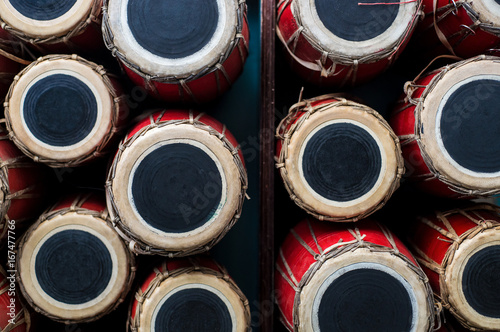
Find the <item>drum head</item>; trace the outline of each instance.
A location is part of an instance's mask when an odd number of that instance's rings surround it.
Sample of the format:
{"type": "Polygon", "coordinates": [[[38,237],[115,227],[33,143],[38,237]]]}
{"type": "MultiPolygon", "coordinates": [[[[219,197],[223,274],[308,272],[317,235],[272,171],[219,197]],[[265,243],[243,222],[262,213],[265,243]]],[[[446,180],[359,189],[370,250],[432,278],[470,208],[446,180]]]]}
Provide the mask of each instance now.
{"type": "Polygon", "coordinates": [[[500,27],[500,1],[496,0],[476,0],[472,1],[466,1],[472,8],[472,9],[476,11],[479,16],[481,23],[490,25],[496,28],[500,27]]]}
{"type": "Polygon", "coordinates": [[[7,99],[8,103],[7,116],[8,126],[16,138],[15,142],[36,157],[57,162],[69,162],[83,158],[95,152],[106,137],[110,135],[115,110],[113,98],[101,74],[95,70],[97,65],[73,59],[69,56],[61,59],[49,56],[27,68],[21,73],[18,81],[14,83],[7,99]]]}
{"type": "Polygon", "coordinates": [[[151,129],[132,142],[115,161],[115,175],[110,186],[120,223],[136,238],[148,245],[162,250],[175,252],[200,248],[227,232],[243,199],[242,188],[238,167],[230,150],[223,145],[220,139],[206,131],[189,124],[167,125],[151,129]]]}
{"type": "Polygon", "coordinates": [[[423,105],[417,109],[417,118],[421,139],[419,143],[424,155],[428,156],[429,162],[435,170],[450,182],[474,190],[487,191],[497,189],[500,185],[500,143],[496,137],[500,132],[500,118],[498,108],[500,101],[500,65],[496,60],[476,58],[474,60],[462,63],[435,76],[423,94],[423,105]]]}
{"type": "Polygon", "coordinates": [[[160,283],[144,301],[140,311],[135,318],[139,326],[138,331],[143,332],[148,331],[200,331],[205,330],[230,332],[247,330],[247,312],[240,294],[235,291],[234,286],[219,276],[197,272],[176,275],[172,277],[168,277],[160,283]]]}
{"type": "Polygon", "coordinates": [[[347,254],[329,259],[319,268],[297,296],[294,302],[300,306],[296,310],[299,320],[300,331],[385,331],[389,330],[400,331],[429,331],[429,317],[433,311],[429,306],[428,298],[430,294],[419,276],[401,258],[386,252],[372,252],[368,249],[361,248],[347,254]]]}
{"type": "Polygon", "coordinates": [[[36,1],[14,0],[0,0],[0,18],[8,25],[18,32],[34,39],[39,38],[48,38],[54,36],[59,36],[68,34],[80,24],[87,20],[93,7],[100,5],[100,1],[94,0],[54,0],[36,1]]]}
{"type": "Polygon", "coordinates": [[[185,78],[205,70],[219,62],[221,56],[227,53],[235,39],[239,22],[238,1],[234,0],[215,0],[211,1],[201,0],[182,1],[170,0],[161,1],[147,0],[108,0],[107,13],[104,26],[113,35],[111,42],[115,45],[107,45],[117,49],[125,63],[154,78],[159,77],[185,78]]]}
{"type": "Polygon", "coordinates": [[[114,229],[102,220],[76,212],[69,212],[45,221],[28,231],[19,249],[18,271],[21,288],[29,303],[38,308],[46,315],[56,320],[77,322],[94,320],[111,310],[128,291],[131,265],[128,252],[122,241],[114,229]]]}
{"type": "Polygon", "coordinates": [[[372,0],[358,2],[347,0],[336,1],[322,0],[295,0],[292,4],[292,10],[295,16],[316,44],[320,45],[330,53],[337,54],[351,58],[362,58],[366,56],[373,55],[381,50],[391,50],[407,37],[407,29],[413,26],[419,2],[402,3],[396,0],[387,1],[387,3],[375,5],[363,5],[377,2],[372,0]]]}
{"type": "Polygon", "coordinates": [[[370,114],[364,109],[358,106],[336,106],[311,114],[299,129],[293,133],[287,148],[288,156],[285,163],[289,184],[296,196],[315,213],[335,218],[352,218],[371,212],[399,186],[398,172],[402,169],[401,153],[390,128],[382,123],[378,117],[370,114]]]}
{"type": "Polygon", "coordinates": [[[500,228],[486,230],[476,236],[461,243],[454,254],[453,259],[444,272],[448,294],[442,294],[448,297],[449,302],[457,314],[467,321],[470,326],[483,330],[493,330],[500,325],[500,274],[500,228]]]}

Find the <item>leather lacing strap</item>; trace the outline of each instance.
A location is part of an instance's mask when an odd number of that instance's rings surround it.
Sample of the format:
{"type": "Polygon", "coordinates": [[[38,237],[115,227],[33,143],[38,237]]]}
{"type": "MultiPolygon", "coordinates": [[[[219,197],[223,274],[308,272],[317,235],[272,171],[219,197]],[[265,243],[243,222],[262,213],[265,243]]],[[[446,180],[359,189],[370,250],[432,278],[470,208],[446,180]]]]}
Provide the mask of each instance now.
{"type": "MultiPolygon", "coordinates": [[[[236,30],[227,49],[221,54],[216,62],[205,67],[198,72],[189,74],[183,77],[172,75],[159,75],[145,72],[140,65],[132,63],[127,57],[127,55],[119,51],[114,41],[115,38],[110,26],[110,21],[108,9],[109,0],[103,0],[102,12],[103,16],[102,25],[103,38],[106,46],[112,53],[112,55],[120,60],[130,70],[144,79],[149,90],[156,94],[159,94],[154,82],[178,85],[179,97],[185,101],[191,101],[198,103],[194,95],[189,87],[190,82],[208,74],[215,73],[218,79],[221,71],[229,85],[233,84],[223,66],[224,62],[228,59],[236,48],[243,63],[246,56],[244,53],[248,54],[249,48],[248,41],[243,34],[243,30],[244,26],[247,21],[247,5],[245,0],[238,1],[236,30]]],[[[217,82],[218,91],[220,91],[220,82],[217,82]]]]}
{"type": "Polygon", "coordinates": [[[299,98],[299,102],[290,107],[288,115],[281,120],[276,130],[275,135],[277,139],[281,140],[282,146],[280,153],[275,160],[275,167],[279,170],[291,199],[300,207],[319,220],[336,221],[355,221],[360,220],[384,206],[388,200],[399,186],[399,181],[405,172],[403,156],[401,156],[399,139],[394,133],[390,126],[382,116],[372,109],[364,105],[348,100],[341,94],[328,94],[305,100],[299,98]],[[350,217],[334,217],[318,214],[314,208],[306,203],[299,197],[288,173],[287,163],[289,152],[289,145],[294,134],[301,129],[309,118],[314,114],[332,110],[342,106],[348,106],[361,111],[371,116],[381,125],[386,128],[388,133],[394,141],[396,161],[397,164],[395,178],[391,185],[385,198],[377,205],[358,216],[350,217]],[[332,99],[331,102],[313,106],[314,102],[332,99]]]}
{"type": "Polygon", "coordinates": [[[142,128],[132,136],[123,140],[120,144],[118,151],[108,173],[105,186],[110,208],[111,220],[114,226],[117,231],[127,243],[132,251],[137,254],[156,254],[171,257],[187,256],[208,251],[214,245],[220,241],[224,235],[228,232],[241,216],[242,207],[245,198],[249,198],[246,192],[248,188],[248,177],[244,166],[239,154],[240,147],[235,147],[226,136],[201,121],[204,114],[200,113],[195,117],[194,112],[190,109],[188,119],[174,120],[164,120],[165,110],[154,120],[152,114],[149,116],[151,124],[142,128]],[[179,125],[190,125],[197,129],[207,132],[212,136],[220,140],[222,144],[231,154],[237,170],[242,190],[238,195],[238,202],[234,211],[234,215],[224,228],[223,231],[212,239],[206,244],[198,248],[194,248],[173,252],[159,248],[154,248],[140,240],[135,236],[133,231],[121,221],[121,215],[114,196],[112,185],[116,175],[117,166],[124,152],[133,145],[136,140],[145,135],[156,128],[174,127],[179,125]]]}
{"type": "MultiPolygon", "coordinates": [[[[341,83],[341,85],[350,84],[354,85],[356,81],[359,65],[372,63],[384,59],[388,59],[388,66],[396,59],[401,50],[401,47],[413,30],[417,23],[417,18],[421,15],[422,1],[418,0],[414,0],[396,3],[399,4],[407,4],[417,2],[417,7],[414,14],[405,29],[404,33],[391,45],[386,49],[358,58],[353,58],[342,55],[330,50],[326,50],[322,44],[315,40],[315,38],[305,29],[300,16],[300,11],[297,5],[297,1],[289,0],[280,0],[277,5],[278,10],[276,32],[278,37],[284,46],[288,54],[298,63],[302,66],[312,71],[319,73],[320,77],[326,78],[336,76],[348,69],[346,76],[341,83]],[[297,28],[287,40],[284,37],[279,25],[281,19],[284,11],[291,6],[297,28]],[[300,58],[296,53],[296,47],[300,38],[305,39],[311,46],[315,50],[320,54],[320,58],[315,61],[311,61],[300,58]],[[326,64],[331,61],[331,65],[326,64]]],[[[364,5],[360,3],[357,5],[364,5]]]]}
{"type": "MultiPolygon", "coordinates": [[[[299,317],[299,310],[301,303],[301,293],[304,287],[308,285],[316,273],[326,261],[336,258],[344,254],[353,252],[359,249],[366,249],[372,252],[388,253],[404,261],[407,267],[415,273],[426,289],[426,300],[429,310],[434,310],[433,314],[429,318],[430,322],[428,331],[432,331],[439,314],[437,306],[434,301],[428,279],[421,268],[398,250],[393,235],[388,229],[381,225],[377,224],[392,247],[386,247],[365,241],[366,234],[362,234],[358,228],[348,229],[354,240],[344,242],[341,238],[336,244],[324,249],[322,253],[314,251],[300,235],[292,229],[291,233],[300,245],[304,247],[314,258],[316,262],[312,264],[299,281],[297,277],[293,273],[281,250],[276,267],[278,272],[291,287],[295,291],[295,295],[293,309],[293,322],[288,322],[284,317],[283,311],[281,319],[286,327],[294,331],[300,331],[302,324],[299,317]],[[280,265],[284,266],[286,271],[283,271],[280,265]]],[[[321,248],[317,240],[313,227],[309,223],[309,228],[310,234],[318,250],[321,248]]]]}
{"type": "MultiPolygon", "coordinates": [[[[482,55],[465,60],[449,65],[437,70],[427,73],[427,75],[435,75],[426,86],[418,85],[414,83],[419,79],[423,72],[413,81],[405,83],[405,90],[407,94],[406,100],[413,105],[415,105],[414,115],[415,119],[414,134],[409,135],[399,136],[405,145],[413,141],[417,142],[423,159],[426,165],[429,169],[430,173],[419,176],[412,176],[410,179],[417,181],[428,181],[437,179],[447,185],[449,189],[457,193],[460,197],[483,196],[491,196],[500,194],[500,188],[482,189],[469,188],[459,181],[455,179],[450,178],[438,170],[435,166],[433,160],[428,153],[428,149],[421,137],[425,136],[422,115],[424,106],[424,102],[427,96],[432,93],[439,81],[450,71],[475,62],[489,60],[498,62],[498,58],[493,56],[482,55]],[[420,97],[415,99],[413,96],[414,92],[420,88],[425,88],[420,97]]],[[[444,57],[459,60],[460,58],[449,56],[441,56],[440,58],[444,57]]]]}
{"type": "Polygon", "coordinates": [[[81,21],[76,24],[73,28],[62,35],[58,36],[52,35],[53,36],[39,38],[27,35],[24,31],[20,30],[9,25],[0,18],[0,27],[4,30],[25,42],[32,44],[38,49],[43,51],[43,47],[39,44],[52,44],[63,43],[77,51],[78,47],[69,40],[83,33],[89,26],[95,26],[99,32],[101,23],[99,18],[101,13],[101,0],[87,0],[92,2],[91,8],[87,16],[81,21]]]}
{"type": "Polygon", "coordinates": [[[111,79],[112,75],[105,70],[102,65],[98,65],[75,54],[70,55],[48,55],[40,58],[33,62],[14,77],[14,82],[10,87],[4,102],[4,109],[6,124],[9,133],[9,137],[23,153],[35,161],[43,163],[51,167],[59,168],[60,167],[72,167],[86,162],[100,156],[107,154],[106,150],[113,137],[124,129],[121,124],[120,116],[123,116],[120,112],[122,105],[123,95],[118,95],[111,79]],[[9,102],[21,77],[37,65],[44,62],[56,61],[57,60],[71,60],[76,61],[89,68],[99,75],[109,94],[112,100],[111,121],[110,125],[112,129],[104,135],[102,139],[93,149],[83,156],[69,160],[61,161],[53,159],[49,157],[42,157],[37,155],[30,150],[27,145],[18,138],[13,131],[10,104],[9,102]]]}
{"type": "Polygon", "coordinates": [[[197,257],[189,257],[188,259],[190,266],[178,268],[172,270],[168,270],[166,262],[163,262],[160,269],[154,268],[155,278],[149,283],[144,293],[140,286],[135,293],[135,299],[137,302],[135,312],[132,311],[133,301],[130,305],[128,322],[126,331],[135,332],[139,331],[142,323],[142,314],[144,310],[144,304],[164,282],[168,282],[168,279],[179,277],[196,273],[200,273],[209,276],[213,276],[224,281],[229,287],[238,297],[241,302],[244,309],[244,320],[242,323],[246,332],[251,332],[251,321],[249,303],[244,294],[229,276],[226,269],[216,262],[217,270],[202,266],[197,257]],[[134,312],[134,318],[131,317],[134,312]]]}
{"type": "Polygon", "coordinates": [[[417,261],[424,266],[439,275],[440,294],[435,293],[435,298],[438,299],[439,306],[448,310],[459,320],[462,325],[472,330],[477,330],[477,328],[469,324],[449,303],[450,293],[446,277],[446,272],[448,267],[453,261],[456,253],[460,246],[464,241],[472,239],[486,230],[494,229],[500,231],[500,224],[496,221],[486,219],[477,212],[484,209],[500,216],[500,208],[487,204],[460,209],[457,209],[435,214],[439,221],[443,222],[445,229],[437,225],[427,218],[419,218],[418,221],[439,232],[444,238],[438,237],[438,240],[450,243],[451,244],[447,250],[441,264],[431,258],[411,240],[408,241],[410,245],[416,254],[417,261]],[[470,229],[459,236],[449,221],[448,216],[459,214],[478,225],[470,229]],[[476,215],[473,218],[472,214],[476,215]]]}

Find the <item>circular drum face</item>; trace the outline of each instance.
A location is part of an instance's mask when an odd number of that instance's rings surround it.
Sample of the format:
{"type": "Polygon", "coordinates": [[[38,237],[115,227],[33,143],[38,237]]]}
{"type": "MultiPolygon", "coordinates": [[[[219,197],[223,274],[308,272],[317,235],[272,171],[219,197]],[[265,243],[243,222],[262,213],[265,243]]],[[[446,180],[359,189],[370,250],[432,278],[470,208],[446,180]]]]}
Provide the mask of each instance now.
{"type": "Polygon", "coordinates": [[[18,267],[21,286],[24,294],[30,303],[41,310],[44,314],[57,320],[82,321],[92,320],[113,307],[115,303],[126,291],[130,267],[130,263],[126,249],[118,235],[111,227],[101,220],[74,212],[57,216],[41,223],[35,228],[27,233],[20,248],[18,267]]]}
{"type": "Polygon", "coordinates": [[[171,125],[168,121],[162,123],[157,127],[151,126],[139,135],[132,136],[123,143],[125,149],[116,156],[109,177],[108,199],[112,200],[112,211],[120,217],[118,227],[123,228],[128,237],[128,241],[136,241],[142,248],[151,247],[163,253],[175,253],[185,255],[212,245],[226,232],[239,217],[239,212],[244,196],[242,183],[244,167],[241,161],[216,135],[191,124],[186,120],[184,124],[171,125]]]}
{"type": "MultiPolygon", "coordinates": [[[[298,206],[303,206],[306,211],[314,215],[336,220],[356,219],[374,212],[383,200],[388,199],[399,185],[400,174],[403,167],[401,152],[394,133],[382,118],[358,106],[338,106],[333,100],[331,105],[325,104],[325,110],[315,112],[288,133],[290,139],[283,146],[280,156],[284,162],[282,173],[288,190],[302,202],[298,206]]],[[[298,118],[297,123],[303,120],[298,118]]]]}
{"type": "Polygon", "coordinates": [[[317,43],[329,51],[355,58],[373,54],[382,49],[390,49],[405,37],[406,28],[412,25],[417,6],[417,2],[403,4],[395,0],[391,0],[385,5],[369,5],[376,2],[372,0],[359,2],[345,0],[339,1],[317,0],[296,0],[291,9],[308,32],[317,43]]]}
{"type": "Polygon", "coordinates": [[[95,1],[87,0],[45,0],[41,1],[29,0],[0,0],[0,12],[1,19],[14,29],[30,37],[47,38],[54,36],[59,36],[67,33],[83,21],[87,19],[92,8],[95,4],[95,1]]]}
{"type": "Polygon", "coordinates": [[[500,184],[500,145],[497,141],[496,136],[500,131],[500,119],[497,107],[500,100],[500,66],[494,60],[485,60],[469,62],[455,67],[435,77],[426,90],[418,118],[421,138],[420,146],[428,157],[435,171],[447,178],[450,182],[464,187],[486,191],[496,189],[500,184]]]}
{"type": "Polygon", "coordinates": [[[142,71],[156,77],[168,76],[175,77],[187,77],[217,63],[219,57],[227,51],[234,37],[238,21],[237,15],[238,5],[237,1],[231,0],[196,0],[182,1],[168,0],[159,2],[151,0],[109,0],[108,9],[109,18],[108,27],[113,35],[113,42],[118,50],[123,54],[133,67],[137,67],[142,71]]]}
{"type": "Polygon", "coordinates": [[[457,314],[474,326],[492,330],[500,325],[500,282],[498,276],[500,272],[500,228],[496,227],[485,231],[459,245],[453,260],[446,269],[445,276],[449,293],[449,302],[457,314]]]}
{"type": "Polygon", "coordinates": [[[398,331],[419,331],[427,327],[426,296],[427,290],[419,278],[403,261],[388,254],[378,255],[371,253],[366,249],[361,249],[338,259],[330,259],[319,269],[302,291],[300,296],[301,300],[299,315],[302,327],[311,326],[313,331],[387,331],[388,326],[398,331]]]}
{"type": "Polygon", "coordinates": [[[69,58],[59,59],[49,57],[29,67],[20,74],[19,80],[14,83],[7,98],[8,102],[7,115],[9,130],[13,132],[16,144],[21,147],[33,158],[37,157],[42,161],[49,161],[55,163],[74,162],[91,157],[95,152],[99,152],[108,141],[113,133],[114,120],[118,115],[119,110],[114,103],[110,88],[105,82],[105,78],[88,63],[69,58]]]}

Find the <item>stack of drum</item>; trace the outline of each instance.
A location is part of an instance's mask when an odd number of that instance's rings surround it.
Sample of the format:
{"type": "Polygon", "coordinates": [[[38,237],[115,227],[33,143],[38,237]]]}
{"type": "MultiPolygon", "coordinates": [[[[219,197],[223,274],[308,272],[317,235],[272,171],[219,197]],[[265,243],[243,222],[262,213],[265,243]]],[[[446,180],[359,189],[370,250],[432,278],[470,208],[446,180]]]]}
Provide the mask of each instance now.
{"type": "Polygon", "coordinates": [[[284,238],[276,254],[275,279],[276,301],[282,323],[290,331],[500,331],[500,207],[496,206],[494,196],[500,193],[500,58],[495,56],[500,43],[500,5],[494,1],[374,1],[280,0],[276,7],[278,40],[281,54],[310,97],[299,99],[277,125],[276,165],[291,200],[308,215],[304,220],[299,220],[284,238]],[[401,97],[393,99],[391,109],[373,109],[356,95],[370,81],[395,65],[401,53],[402,66],[415,73],[399,86],[401,97]],[[415,201],[402,205],[401,191],[415,201]],[[446,65],[437,66],[432,57],[447,61],[446,65]]]}
{"type": "MultiPolygon", "coordinates": [[[[249,331],[250,313],[248,300],[224,267],[207,254],[240,219],[248,185],[246,167],[238,142],[225,125],[200,110],[210,109],[202,105],[220,98],[240,76],[249,53],[249,32],[246,2],[237,0],[197,1],[76,0],[44,1],[0,0],[1,43],[0,60],[0,92],[5,97],[0,142],[0,219],[1,245],[6,250],[5,261],[2,257],[1,286],[0,330],[18,332],[55,330],[47,319],[65,324],[79,324],[98,320],[121,306],[128,310],[128,318],[107,327],[115,331],[249,331]],[[149,106],[139,112],[130,108],[130,89],[149,95],[149,106]],[[65,181],[64,174],[74,172],[80,179],[74,183],[65,181]],[[94,181],[85,182],[92,177],[102,180],[96,186],[94,181]]],[[[66,330],[76,330],[73,325],[67,325],[66,330]]]]}

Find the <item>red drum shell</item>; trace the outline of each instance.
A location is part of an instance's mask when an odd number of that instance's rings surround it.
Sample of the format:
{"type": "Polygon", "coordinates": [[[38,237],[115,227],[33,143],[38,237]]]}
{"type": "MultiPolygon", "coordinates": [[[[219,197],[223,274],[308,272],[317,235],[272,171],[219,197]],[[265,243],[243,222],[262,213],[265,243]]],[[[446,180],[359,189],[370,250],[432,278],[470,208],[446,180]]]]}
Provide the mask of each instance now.
{"type": "Polygon", "coordinates": [[[420,217],[408,232],[412,247],[412,251],[428,277],[433,290],[444,307],[449,309],[462,325],[473,330],[488,330],[499,325],[500,319],[482,316],[469,316],[469,311],[473,310],[468,303],[461,298],[457,301],[458,292],[462,292],[461,283],[464,266],[457,266],[457,261],[461,261],[472,255],[476,249],[488,243],[500,244],[500,216],[498,206],[477,204],[469,207],[445,211],[439,211],[433,214],[420,217]],[[487,234],[489,237],[487,241],[480,237],[487,234]],[[471,245],[472,249],[464,248],[471,245]]]}
{"type": "MultiPolygon", "coordinates": [[[[118,228],[122,229],[121,235],[137,253],[167,255],[171,257],[179,257],[207,251],[211,247],[221,239],[239,218],[247,187],[247,177],[242,153],[235,138],[224,125],[210,116],[192,111],[174,109],[155,112],[138,121],[121,143],[121,148],[117,153],[109,170],[107,185],[107,204],[113,218],[118,217],[118,228]],[[183,229],[178,231],[185,236],[180,237],[170,231],[165,231],[148,224],[130,202],[129,194],[124,189],[131,181],[124,183],[117,180],[123,177],[129,180],[134,171],[133,167],[137,162],[144,151],[165,141],[172,141],[172,139],[184,139],[193,143],[200,144],[211,150],[220,165],[227,190],[223,191],[223,195],[227,195],[223,204],[219,205],[217,214],[212,216],[212,220],[203,227],[199,226],[189,230],[183,229]],[[182,132],[176,130],[176,125],[185,126],[182,132]],[[150,133],[155,130],[157,134],[150,133]]],[[[195,209],[205,208],[197,203],[195,209]]],[[[197,196],[193,193],[193,200],[197,196]]]]}
{"type": "MultiPolygon", "coordinates": [[[[326,53],[332,53],[331,57],[325,58],[323,52],[314,47],[308,39],[315,39],[311,37],[306,38],[301,32],[296,39],[293,39],[301,27],[298,20],[294,15],[292,8],[293,3],[301,0],[288,0],[278,2],[278,20],[277,24],[278,36],[281,40],[283,44],[288,44],[285,48],[284,53],[293,70],[303,79],[314,84],[322,86],[333,86],[356,85],[371,80],[383,72],[390,67],[404,49],[409,41],[416,23],[416,16],[419,10],[415,10],[415,15],[410,23],[409,29],[396,47],[394,51],[388,50],[377,51],[385,54],[377,58],[368,60],[359,59],[353,58],[346,62],[345,57],[342,53],[340,57],[336,58],[335,50],[325,50],[326,53]],[[321,63],[321,69],[317,68],[319,63],[321,63]],[[291,53],[293,48],[293,56],[291,53]]],[[[351,47],[356,48],[356,42],[351,47]]],[[[321,41],[314,41],[321,45],[321,41]]],[[[420,8],[420,1],[418,5],[420,8]]]]}
{"type": "MultiPolygon", "coordinates": [[[[292,106],[288,114],[277,128],[277,140],[276,151],[277,165],[287,190],[297,205],[316,218],[331,221],[356,221],[368,216],[385,204],[399,186],[399,180],[404,171],[404,166],[398,140],[387,122],[374,110],[365,105],[348,100],[339,94],[329,94],[302,101],[292,106]],[[299,170],[302,159],[300,150],[316,129],[335,121],[345,121],[354,124],[365,133],[370,133],[373,139],[377,141],[377,147],[386,160],[377,172],[381,179],[380,183],[369,188],[369,194],[364,194],[346,202],[325,202],[327,198],[316,193],[299,170]]],[[[334,186],[333,181],[329,181],[329,185],[334,186]]]]}
{"type": "Polygon", "coordinates": [[[444,67],[425,74],[414,82],[407,82],[404,93],[401,97],[389,121],[390,125],[401,141],[401,147],[405,161],[406,171],[406,176],[411,179],[418,188],[428,193],[443,197],[464,198],[475,196],[490,196],[495,194],[496,188],[494,184],[499,180],[497,176],[483,180],[479,175],[468,175],[451,164],[446,162],[442,152],[429,152],[429,144],[433,144],[432,151],[437,151],[438,141],[428,132],[436,130],[433,122],[438,111],[438,104],[429,104],[423,113],[428,98],[435,100],[451,89],[450,85],[460,83],[450,74],[452,70],[462,76],[485,75],[490,74],[491,67],[487,70],[483,69],[487,62],[496,68],[496,57],[484,56],[479,56],[444,67]],[[436,88],[447,76],[450,77],[442,87],[436,88]],[[425,128],[426,144],[421,143],[425,128]],[[434,118],[426,122],[424,116],[430,119],[433,114],[434,118]]]}
{"type": "MultiPolygon", "coordinates": [[[[105,42],[107,46],[119,60],[125,72],[134,84],[143,88],[151,95],[159,99],[174,102],[197,103],[205,103],[213,100],[223,95],[232,85],[236,81],[243,71],[244,65],[249,54],[249,44],[250,32],[247,19],[246,5],[243,2],[242,9],[242,22],[241,32],[236,37],[237,41],[234,48],[223,62],[208,66],[211,69],[206,73],[200,76],[201,73],[188,73],[195,78],[188,77],[184,78],[178,78],[165,74],[158,74],[158,72],[144,72],[140,69],[141,64],[130,63],[125,52],[118,49],[110,38],[107,38],[105,33],[105,42]]],[[[108,12],[104,14],[104,21],[109,20],[108,12]]],[[[110,30],[109,24],[103,24],[105,30],[110,30]]],[[[211,63],[217,59],[207,59],[206,62],[211,63]]],[[[117,34],[121,32],[115,31],[108,31],[108,33],[117,34]]]]}
{"type": "Polygon", "coordinates": [[[151,324],[142,317],[153,309],[148,301],[156,293],[162,296],[167,295],[163,287],[168,287],[169,283],[176,283],[179,287],[196,281],[200,284],[208,284],[213,287],[223,287],[218,289],[224,296],[231,297],[236,296],[228,301],[234,306],[236,317],[237,332],[246,332],[250,327],[250,310],[248,305],[248,301],[245,296],[227,273],[226,269],[208,256],[197,255],[189,258],[179,258],[166,260],[155,268],[153,272],[149,274],[137,289],[136,295],[130,303],[129,312],[129,317],[127,329],[131,329],[140,332],[144,332],[144,324],[151,324]],[[221,280],[215,284],[208,280],[214,276],[221,280]]]}
{"type": "Polygon", "coordinates": [[[11,279],[7,279],[10,275],[0,266],[0,306],[2,309],[0,313],[0,330],[7,332],[27,332],[31,331],[31,318],[30,313],[23,305],[17,293],[17,282],[12,289],[11,283],[16,282],[15,276],[11,279]],[[8,306],[13,306],[13,310],[8,306]],[[11,317],[11,313],[16,316],[11,317]],[[11,324],[11,320],[16,324],[11,324]]]}
{"type": "Polygon", "coordinates": [[[37,217],[44,207],[44,196],[46,185],[47,171],[40,165],[32,161],[28,158],[9,140],[4,130],[0,128],[0,160],[3,166],[2,185],[2,211],[0,227],[1,234],[0,239],[3,242],[7,234],[7,220],[16,220],[16,227],[22,227],[22,223],[30,219],[37,217]]]}
{"type": "MultiPolygon", "coordinates": [[[[282,320],[286,327],[291,331],[306,331],[310,329],[307,322],[300,321],[295,314],[300,312],[296,303],[302,303],[302,297],[304,278],[309,278],[308,285],[314,282],[310,273],[316,274],[318,270],[318,262],[326,259],[322,256],[329,257],[326,248],[334,248],[342,249],[341,242],[347,244],[359,241],[359,235],[364,236],[362,242],[370,246],[378,247],[387,252],[396,249],[404,259],[400,261],[413,266],[418,270],[418,264],[404,244],[383,226],[369,219],[366,219],[355,224],[335,224],[309,220],[303,221],[293,228],[292,233],[288,235],[280,248],[276,264],[275,281],[276,297],[282,320]],[[326,250],[323,256],[320,252],[318,246],[326,250]],[[294,289],[290,283],[292,279],[298,290],[294,289]],[[314,256],[309,250],[316,252],[314,256]],[[306,244],[310,249],[306,249],[306,244]]],[[[345,251],[337,257],[325,258],[333,263],[343,255],[349,256],[361,248],[345,251]]],[[[427,301],[429,313],[434,310],[430,304],[432,295],[428,292],[427,301]]],[[[430,291],[426,282],[418,286],[426,292],[430,291]]],[[[430,331],[433,325],[432,321],[425,329],[430,331]]],[[[428,315],[429,320],[433,321],[432,315],[428,315]]],[[[374,258],[379,253],[372,252],[374,258]]],[[[307,294],[309,298],[316,294],[307,294]]]]}
{"type": "MultiPolygon", "coordinates": [[[[436,18],[439,28],[457,56],[468,58],[482,54],[489,53],[498,47],[500,40],[499,36],[487,31],[476,25],[480,23],[488,24],[497,28],[500,26],[500,22],[492,22],[483,17],[483,13],[479,13],[479,18],[476,23],[468,13],[468,9],[474,1],[458,1],[452,2],[445,0],[437,0],[437,13],[436,18]],[[465,27],[472,27],[472,31],[465,27]]],[[[415,33],[415,39],[425,50],[429,50],[434,56],[450,52],[444,44],[438,38],[434,25],[433,11],[434,0],[423,0],[423,8],[425,17],[419,24],[415,33]]]]}

